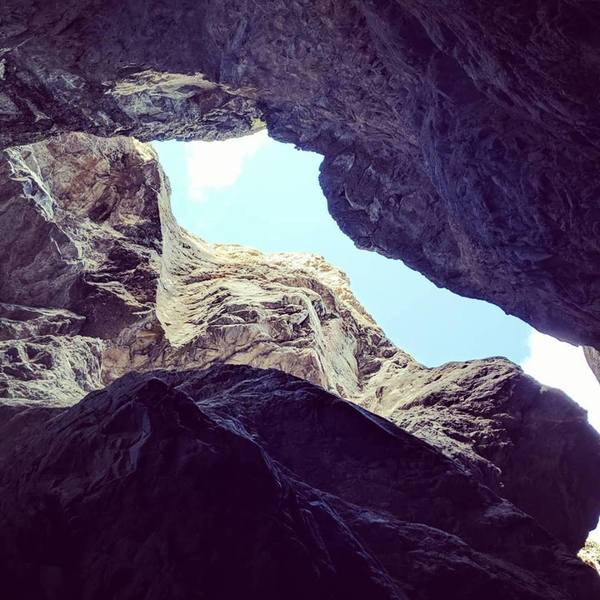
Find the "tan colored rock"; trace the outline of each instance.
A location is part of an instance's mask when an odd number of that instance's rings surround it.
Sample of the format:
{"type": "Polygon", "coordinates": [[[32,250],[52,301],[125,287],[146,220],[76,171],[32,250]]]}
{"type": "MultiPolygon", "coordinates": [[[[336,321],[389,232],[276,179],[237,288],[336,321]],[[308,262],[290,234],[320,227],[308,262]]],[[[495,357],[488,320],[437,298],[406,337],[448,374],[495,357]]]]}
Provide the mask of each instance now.
{"type": "Polygon", "coordinates": [[[578,555],[584,562],[595,568],[600,575],[600,544],[593,540],[589,539],[581,550],[578,555]]]}

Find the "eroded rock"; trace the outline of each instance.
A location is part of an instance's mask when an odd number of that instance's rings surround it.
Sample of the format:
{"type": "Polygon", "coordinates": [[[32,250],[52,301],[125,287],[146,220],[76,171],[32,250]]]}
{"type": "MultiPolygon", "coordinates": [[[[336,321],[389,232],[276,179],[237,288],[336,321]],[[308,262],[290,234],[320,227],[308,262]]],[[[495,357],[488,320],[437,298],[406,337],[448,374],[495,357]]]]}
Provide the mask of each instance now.
{"type": "Polygon", "coordinates": [[[393,361],[383,365],[382,372],[375,376],[362,401],[366,407],[431,444],[462,465],[477,478],[525,511],[575,551],[582,547],[589,531],[595,528],[600,510],[600,482],[596,474],[600,471],[600,437],[587,420],[586,412],[560,391],[541,385],[505,358],[493,358],[444,365],[433,369],[412,369],[410,374],[391,368],[393,361]],[[575,480],[570,476],[576,472],[580,474],[575,480]]]}
{"type": "Polygon", "coordinates": [[[163,0],[99,3],[88,0],[55,4],[31,0],[6,0],[0,10],[2,145],[24,144],[63,131],[84,131],[107,136],[125,133],[147,140],[160,138],[217,139],[256,130],[266,122],[273,136],[325,155],[320,179],[333,216],[358,245],[402,260],[440,285],[467,296],[487,299],[545,332],[574,343],[600,347],[600,266],[598,178],[600,115],[597,90],[600,84],[599,45],[600,12],[593,2],[509,3],[415,0],[286,2],[282,0],[233,0],[174,5],[163,0]]]}
{"type": "Polygon", "coordinates": [[[26,429],[27,440],[17,451],[0,454],[13,468],[2,470],[0,565],[5,593],[44,598],[114,597],[119,598],[221,598],[327,598],[358,595],[372,598],[417,599],[446,598],[514,600],[596,598],[600,582],[593,570],[571,556],[529,517],[473,479],[440,452],[389,423],[313,385],[280,372],[231,365],[200,372],[163,372],[128,376],[103,391],[92,393],[76,406],[59,412],[42,427],[26,429]]]}
{"type": "MultiPolygon", "coordinates": [[[[265,254],[235,245],[210,244],[190,234],[176,223],[170,210],[168,185],[151,149],[127,138],[111,140],[75,135],[71,141],[42,143],[10,151],[8,164],[16,174],[9,182],[16,191],[8,202],[30,211],[35,235],[26,231],[5,249],[9,266],[20,260],[25,246],[32,257],[19,286],[7,279],[6,297],[49,303],[51,308],[3,305],[0,378],[6,404],[71,405],[89,392],[131,371],[200,368],[227,363],[279,369],[318,385],[387,418],[436,447],[476,479],[526,512],[575,552],[595,526],[600,508],[600,440],[587,422],[585,412],[559,391],[543,388],[509,361],[500,359],[455,363],[428,370],[393,345],[351,292],[346,275],[316,256],[292,254],[265,254]],[[65,247],[77,248],[77,255],[53,251],[52,238],[61,234],[65,247]],[[49,255],[55,257],[50,276],[37,266],[50,264],[49,255]],[[69,290],[97,290],[88,295],[61,291],[59,283],[69,290]],[[40,223],[51,232],[49,239],[39,234],[40,223]],[[40,196],[51,210],[41,211],[40,196]],[[52,273],[66,273],[59,282],[52,273]],[[30,189],[44,189],[45,196],[30,189]]],[[[0,225],[9,232],[12,212],[6,211],[0,225]]]]}
{"type": "Polygon", "coordinates": [[[2,258],[0,265],[0,381],[2,399],[71,405],[88,392],[103,385],[102,354],[121,331],[154,313],[156,283],[161,242],[157,194],[164,183],[152,149],[133,140],[118,138],[108,141],[81,134],[72,134],[43,143],[10,149],[0,162],[0,251],[2,258]]]}

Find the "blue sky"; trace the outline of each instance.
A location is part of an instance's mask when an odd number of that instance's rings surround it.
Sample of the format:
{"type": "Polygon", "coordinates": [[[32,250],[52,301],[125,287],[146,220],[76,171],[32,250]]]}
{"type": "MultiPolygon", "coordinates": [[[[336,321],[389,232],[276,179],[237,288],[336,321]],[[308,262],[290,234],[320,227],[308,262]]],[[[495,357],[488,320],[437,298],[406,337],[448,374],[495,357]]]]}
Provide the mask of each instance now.
{"type": "MultiPolygon", "coordinates": [[[[225,142],[155,142],[154,146],[171,183],[173,211],[179,223],[191,232],[210,242],[237,243],[267,252],[308,252],[318,254],[347,273],[351,280],[353,292],[394,343],[425,365],[434,366],[450,361],[504,355],[522,366],[524,370],[544,384],[562,389],[586,409],[591,423],[600,431],[600,386],[587,366],[581,349],[539,333],[523,322],[486,302],[463,298],[435,286],[424,277],[401,263],[357,248],[339,229],[329,214],[318,181],[319,155],[296,150],[293,146],[272,141],[264,131],[255,135],[225,142]]],[[[599,528],[590,535],[600,542],[599,528]]]]}
{"type": "Polygon", "coordinates": [[[600,429],[600,387],[586,364],[581,350],[539,333],[523,322],[486,302],[463,298],[436,286],[398,261],[358,249],[339,229],[329,213],[318,183],[320,155],[298,151],[291,145],[276,142],[263,133],[225,142],[158,142],[154,144],[171,183],[173,212],[181,225],[209,242],[237,243],[268,252],[298,251],[318,254],[348,273],[354,293],[395,344],[427,366],[435,366],[448,361],[498,356],[508,357],[542,382],[565,391],[589,411],[591,421],[600,429]]]}
{"type": "Polygon", "coordinates": [[[527,355],[530,328],[518,319],[507,316],[498,308],[484,302],[461,298],[445,290],[437,288],[425,278],[402,264],[371,252],[358,250],[330,216],[317,179],[321,155],[296,150],[292,145],[275,142],[265,137],[244,158],[242,168],[219,178],[217,165],[208,166],[209,175],[202,175],[202,160],[198,160],[196,176],[188,174],[188,162],[194,162],[184,144],[173,142],[155,144],[173,187],[172,205],[176,218],[187,229],[210,242],[238,243],[267,252],[293,251],[317,253],[347,273],[352,283],[353,292],[396,344],[426,365],[433,366],[447,361],[499,355],[521,362],[527,355]]]}

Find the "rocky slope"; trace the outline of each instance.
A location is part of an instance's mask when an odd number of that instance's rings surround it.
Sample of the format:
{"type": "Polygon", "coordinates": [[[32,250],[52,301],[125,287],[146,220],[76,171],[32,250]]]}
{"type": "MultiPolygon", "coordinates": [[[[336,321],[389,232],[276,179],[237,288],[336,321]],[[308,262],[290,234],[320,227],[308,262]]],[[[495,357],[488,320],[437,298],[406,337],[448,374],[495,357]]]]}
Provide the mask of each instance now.
{"type": "Polygon", "coordinates": [[[1,143],[5,146],[28,143],[58,132],[85,131],[102,135],[131,134],[147,140],[165,137],[215,139],[252,131],[266,121],[273,136],[324,154],[321,181],[333,216],[358,245],[401,259],[439,284],[465,295],[487,299],[545,331],[575,343],[600,347],[600,206],[598,199],[600,108],[597,91],[600,83],[599,47],[600,11],[596,3],[568,0],[499,3],[456,0],[325,0],[321,1],[239,0],[170,3],[163,0],[130,0],[126,2],[5,0],[0,8],[1,143]]]}
{"type": "Polygon", "coordinates": [[[593,599],[600,593],[600,580],[593,570],[569,554],[528,516],[477,482],[443,454],[395,426],[307,382],[279,372],[232,365],[201,372],[161,372],[127,376],[69,409],[59,409],[41,426],[29,423],[22,439],[12,428],[19,450],[0,453],[0,459],[12,467],[0,470],[3,493],[0,497],[0,572],[7,597],[151,599],[218,598],[329,598],[352,597],[423,600],[436,598],[508,600],[593,599]]]}

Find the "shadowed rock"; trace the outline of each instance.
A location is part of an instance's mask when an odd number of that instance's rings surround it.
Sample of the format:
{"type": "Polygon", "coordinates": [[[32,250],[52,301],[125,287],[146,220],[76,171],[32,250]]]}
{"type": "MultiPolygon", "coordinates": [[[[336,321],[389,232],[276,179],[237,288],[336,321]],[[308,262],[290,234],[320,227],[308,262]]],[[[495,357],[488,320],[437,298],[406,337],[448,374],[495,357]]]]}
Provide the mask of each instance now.
{"type": "Polygon", "coordinates": [[[0,8],[1,145],[25,144],[58,132],[85,131],[105,136],[128,134],[142,138],[218,139],[256,131],[266,123],[273,137],[325,155],[320,178],[332,215],[358,245],[402,260],[438,284],[466,296],[484,298],[549,333],[575,343],[600,347],[600,206],[598,199],[600,108],[598,101],[600,11],[594,2],[518,2],[509,3],[415,0],[287,2],[280,0],[239,0],[171,3],[161,0],[96,3],[90,0],[49,3],[36,0],[6,0],[0,8]]]}
{"type": "Polygon", "coordinates": [[[355,595],[389,599],[478,598],[528,600],[553,598],[591,600],[600,592],[600,582],[592,569],[579,562],[522,512],[487,489],[441,453],[393,425],[306,382],[279,372],[225,365],[203,372],[132,374],[51,418],[44,426],[29,425],[24,443],[12,429],[19,451],[0,454],[10,469],[2,468],[0,567],[4,591],[11,597],[66,598],[237,598],[332,598],[355,595]]]}
{"type": "Polygon", "coordinates": [[[596,527],[600,510],[600,480],[596,475],[600,470],[600,435],[588,422],[586,412],[562,392],[539,384],[506,359],[495,358],[459,363],[449,363],[438,368],[413,371],[408,377],[401,371],[394,373],[388,362],[375,379],[376,393],[363,395],[364,406],[433,445],[461,464],[481,481],[536,518],[539,522],[576,552],[584,543],[588,532],[596,527]]]}
{"type": "Polygon", "coordinates": [[[0,288],[0,300],[43,303],[47,308],[8,304],[0,306],[0,397],[6,405],[67,406],[131,370],[204,368],[221,362],[276,368],[307,380],[378,413],[434,445],[481,482],[522,509],[575,552],[595,526],[600,508],[600,440],[587,423],[585,412],[558,391],[542,387],[505,359],[454,363],[428,370],[393,345],[353,295],[346,275],[317,256],[294,254],[265,254],[235,245],[211,244],[191,235],[176,223],[170,209],[168,184],[151,148],[128,138],[103,139],[78,134],[9,151],[4,167],[13,174],[3,185],[10,191],[0,225],[12,242],[4,244],[6,278],[0,288]],[[29,220],[14,236],[12,220],[17,213],[29,214],[29,220]],[[56,238],[73,251],[56,252],[56,238]],[[20,265],[16,278],[9,277],[10,266],[20,265]]]}

